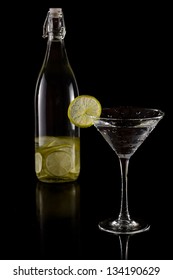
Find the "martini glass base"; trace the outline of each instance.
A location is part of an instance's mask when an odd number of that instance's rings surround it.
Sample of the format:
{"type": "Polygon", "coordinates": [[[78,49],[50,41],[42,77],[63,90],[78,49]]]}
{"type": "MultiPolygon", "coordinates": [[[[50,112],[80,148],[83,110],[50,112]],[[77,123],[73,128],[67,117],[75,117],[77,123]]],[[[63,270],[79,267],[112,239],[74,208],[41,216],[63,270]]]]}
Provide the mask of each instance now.
{"type": "Polygon", "coordinates": [[[149,230],[150,227],[151,226],[143,221],[125,220],[106,219],[108,220],[101,221],[98,226],[99,226],[99,229],[110,233],[117,234],[133,234],[146,231],[149,230]]]}

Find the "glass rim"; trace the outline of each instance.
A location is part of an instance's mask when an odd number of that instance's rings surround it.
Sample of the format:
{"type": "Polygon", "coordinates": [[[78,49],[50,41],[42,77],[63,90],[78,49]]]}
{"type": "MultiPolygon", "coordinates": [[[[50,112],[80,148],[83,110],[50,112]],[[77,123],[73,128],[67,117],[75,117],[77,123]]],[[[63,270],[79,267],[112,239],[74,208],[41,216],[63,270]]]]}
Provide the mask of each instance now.
{"type": "Polygon", "coordinates": [[[90,117],[94,119],[92,120],[110,120],[110,118],[113,122],[113,120],[117,121],[124,120],[134,121],[145,120],[157,120],[162,119],[165,114],[165,112],[163,110],[156,108],[143,107],[127,106],[117,106],[113,107],[103,107],[102,110],[101,115],[96,117],[97,116],[92,116],[90,117]],[[125,118],[121,117],[113,117],[115,116],[110,117],[102,116],[102,113],[106,110],[120,109],[118,110],[122,109],[120,108],[129,109],[127,108],[134,110],[132,109],[139,111],[145,110],[146,111],[154,111],[158,113],[158,115],[151,117],[153,116],[143,117],[138,117],[140,118],[134,117],[135,118],[129,117],[125,118]]]}

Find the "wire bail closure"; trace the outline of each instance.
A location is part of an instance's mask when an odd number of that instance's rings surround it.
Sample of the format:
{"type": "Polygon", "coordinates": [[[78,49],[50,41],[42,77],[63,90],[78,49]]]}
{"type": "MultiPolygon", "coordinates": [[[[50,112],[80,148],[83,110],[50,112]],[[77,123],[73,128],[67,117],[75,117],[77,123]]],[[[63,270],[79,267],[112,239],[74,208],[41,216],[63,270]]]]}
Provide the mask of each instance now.
{"type": "MultiPolygon", "coordinates": [[[[48,37],[48,34],[52,32],[53,32],[53,19],[59,19],[58,28],[59,37],[60,39],[64,39],[66,32],[64,19],[62,9],[60,8],[50,8],[45,19],[43,26],[43,33],[42,37],[44,38],[48,37]]],[[[57,33],[57,30],[56,31],[57,33]]]]}

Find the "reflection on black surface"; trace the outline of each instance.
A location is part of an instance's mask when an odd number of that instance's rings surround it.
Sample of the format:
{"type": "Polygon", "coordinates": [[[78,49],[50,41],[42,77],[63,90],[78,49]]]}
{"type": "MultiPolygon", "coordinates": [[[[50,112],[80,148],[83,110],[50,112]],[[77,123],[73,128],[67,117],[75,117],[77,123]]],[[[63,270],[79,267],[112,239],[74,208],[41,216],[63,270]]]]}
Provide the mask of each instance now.
{"type": "Polygon", "coordinates": [[[129,243],[130,235],[119,235],[120,249],[120,254],[121,260],[127,260],[128,258],[128,245],[129,243]]]}
{"type": "Polygon", "coordinates": [[[124,234],[118,235],[120,247],[120,259],[122,260],[126,260],[128,259],[129,251],[129,243],[130,237],[132,237],[140,235],[142,233],[137,233],[133,234],[124,234]]]}
{"type": "Polygon", "coordinates": [[[41,258],[52,259],[74,259],[79,257],[80,233],[80,187],[77,182],[73,183],[53,184],[38,182],[36,189],[36,199],[37,215],[39,223],[40,231],[40,246],[41,258]]]}

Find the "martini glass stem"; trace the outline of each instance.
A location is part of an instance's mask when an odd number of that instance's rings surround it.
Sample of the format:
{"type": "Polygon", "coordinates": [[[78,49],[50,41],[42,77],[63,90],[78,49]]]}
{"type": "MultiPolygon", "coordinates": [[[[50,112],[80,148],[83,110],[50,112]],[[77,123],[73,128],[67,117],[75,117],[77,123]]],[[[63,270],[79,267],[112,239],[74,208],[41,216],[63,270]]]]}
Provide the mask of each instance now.
{"type": "Polygon", "coordinates": [[[121,174],[121,199],[120,212],[118,218],[119,221],[128,221],[132,220],[130,218],[128,207],[128,173],[129,159],[127,158],[119,158],[121,174]]]}

